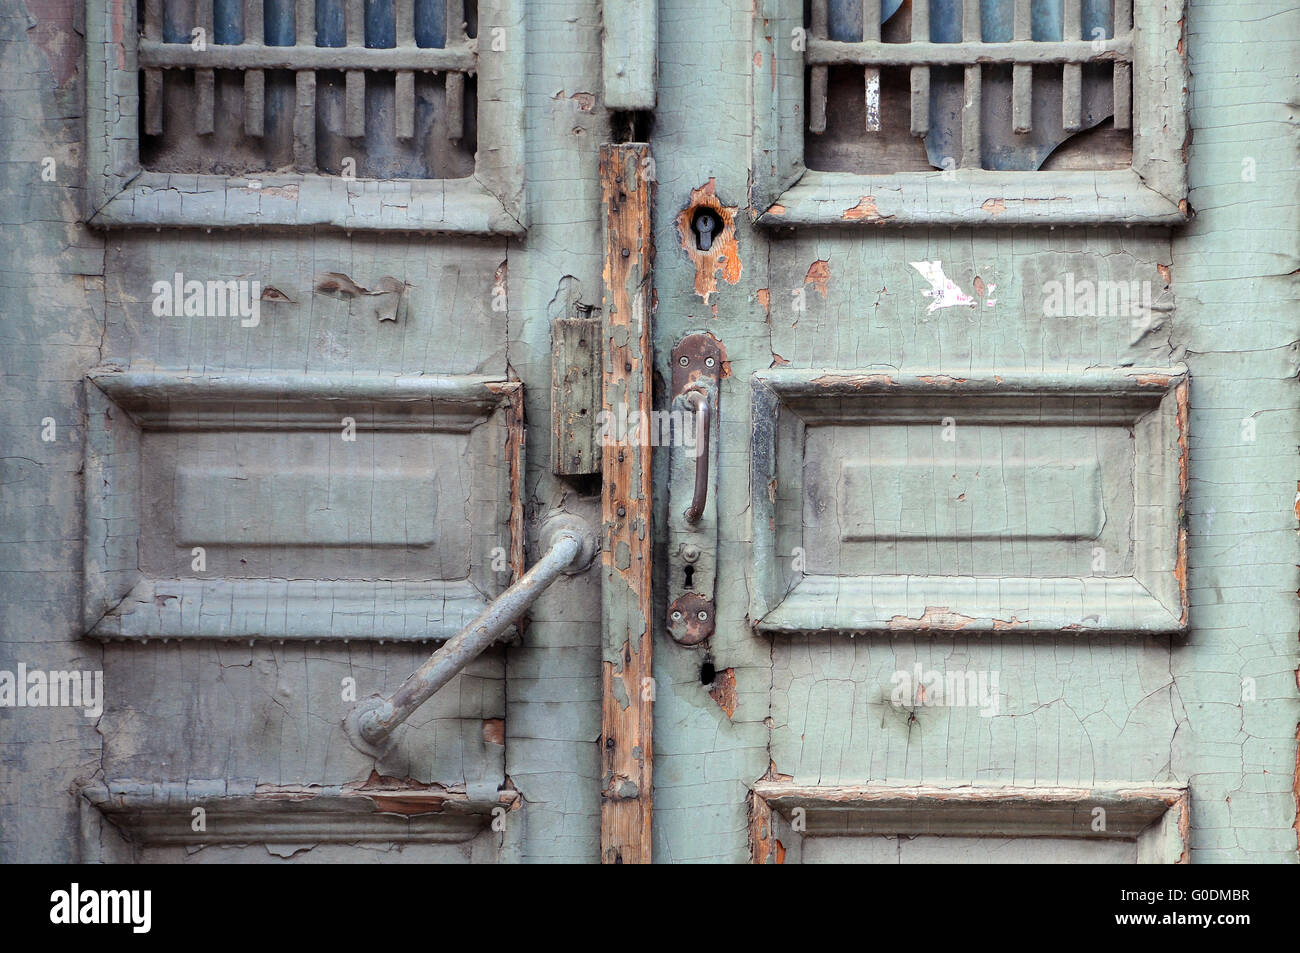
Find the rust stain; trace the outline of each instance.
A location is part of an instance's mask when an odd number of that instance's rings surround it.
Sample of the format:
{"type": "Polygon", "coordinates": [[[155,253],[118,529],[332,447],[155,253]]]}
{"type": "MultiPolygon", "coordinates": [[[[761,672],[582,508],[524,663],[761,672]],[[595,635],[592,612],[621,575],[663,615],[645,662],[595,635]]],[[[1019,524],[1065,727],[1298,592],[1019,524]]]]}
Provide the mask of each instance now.
{"type": "Polygon", "coordinates": [[[932,629],[951,630],[961,629],[974,622],[974,618],[949,611],[949,607],[927,607],[919,618],[913,618],[903,615],[895,615],[889,622],[890,629],[909,630],[928,630],[932,629]]]}
{"type": "Polygon", "coordinates": [[[755,68],[761,69],[763,61],[762,51],[756,51],[753,58],[753,61],[755,68]]]}
{"type": "Polygon", "coordinates": [[[1179,836],[1182,847],[1177,864],[1190,864],[1190,808],[1188,796],[1184,795],[1177,803],[1179,836]]]}
{"type": "Polygon", "coordinates": [[[482,724],[482,736],[485,744],[501,745],[505,745],[505,720],[499,719],[485,719],[482,724]]]}
{"type": "Polygon", "coordinates": [[[1028,620],[1019,620],[1014,614],[1011,619],[1007,621],[996,619],[992,622],[994,630],[1005,630],[1028,626],[1028,620]]]}
{"type": "Polygon", "coordinates": [[[877,207],[875,195],[861,196],[857,205],[844,211],[841,216],[844,221],[867,221],[871,222],[886,221],[895,217],[894,215],[881,215],[877,207]]]}
{"type": "Polygon", "coordinates": [[[1157,374],[1139,374],[1135,375],[1130,375],[1140,384],[1144,386],[1162,388],[1167,388],[1169,384],[1170,380],[1169,376],[1157,374]]]}
{"type": "Polygon", "coordinates": [[[790,365],[790,361],[774,351],[772,353],[772,360],[769,367],[788,366],[790,365]]]}
{"type": "Polygon", "coordinates": [[[757,289],[756,296],[757,300],[764,310],[765,314],[770,317],[770,292],[768,288],[757,289]]]}
{"type": "Polygon", "coordinates": [[[1166,286],[1171,285],[1171,266],[1162,264],[1157,264],[1156,266],[1159,273],[1166,286]]]}
{"type": "Polygon", "coordinates": [[[1297,812],[1294,827],[1297,834],[1297,845],[1300,849],[1300,726],[1298,726],[1296,737],[1297,742],[1296,765],[1295,777],[1293,787],[1293,795],[1295,799],[1297,812]]]}
{"type": "Polygon", "coordinates": [[[946,375],[935,375],[918,377],[918,380],[929,385],[940,387],[950,387],[967,381],[963,378],[957,378],[946,375]]]}
{"type": "Polygon", "coordinates": [[[816,260],[810,266],[803,281],[805,285],[811,284],[821,295],[825,299],[828,294],[828,283],[831,277],[828,260],[816,260]]]}
{"type": "Polygon", "coordinates": [[[1006,211],[1006,204],[1004,198],[990,198],[982,204],[981,209],[994,217],[1006,211]]]}
{"type": "Polygon", "coordinates": [[[736,678],[734,668],[728,668],[716,672],[713,682],[709,690],[709,694],[730,720],[734,715],[738,699],[736,678]]]}
{"type": "Polygon", "coordinates": [[[786,214],[786,208],[782,205],[778,203],[774,203],[768,210],[768,214],[778,215],[782,215],[786,214]]]}
{"type": "Polygon", "coordinates": [[[1300,480],[1297,483],[1297,494],[1293,505],[1294,509],[1294,513],[1297,520],[1300,520],[1300,480]]]}
{"type": "Polygon", "coordinates": [[[596,100],[595,95],[589,92],[578,92],[571,95],[570,99],[577,107],[580,112],[591,112],[594,107],[596,100]]]}
{"type": "Polygon", "coordinates": [[[1185,497],[1188,487],[1188,428],[1189,418],[1188,395],[1188,385],[1185,380],[1176,388],[1178,442],[1179,450],[1179,476],[1180,494],[1185,497]]]}
{"type": "Polygon", "coordinates": [[[718,291],[718,276],[732,286],[739,281],[743,268],[740,258],[735,226],[736,206],[726,206],[717,198],[715,180],[712,176],[702,187],[692,190],[689,202],[676,218],[681,245],[696,267],[694,289],[708,305],[710,296],[718,291]],[[707,251],[697,248],[691,224],[697,212],[705,208],[713,210],[722,222],[722,228],[707,251]]]}

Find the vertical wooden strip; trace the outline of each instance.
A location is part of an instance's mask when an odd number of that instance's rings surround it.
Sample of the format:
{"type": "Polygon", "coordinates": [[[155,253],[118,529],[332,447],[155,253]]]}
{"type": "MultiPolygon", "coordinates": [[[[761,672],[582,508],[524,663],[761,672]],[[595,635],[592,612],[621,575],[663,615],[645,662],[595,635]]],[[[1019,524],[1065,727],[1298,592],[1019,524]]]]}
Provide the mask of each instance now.
{"type": "Polygon", "coordinates": [[[1024,134],[1032,131],[1032,89],[1033,67],[1027,64],[1018,64],[1013,66],[1012,105],[1013,131],[1018,134],[1024,134]]]}
{"type": "MultiPolygon", "coordinates": [[[[878,67],[864,67],[865,107],[865,127],[868,132],[878,132],[881,127],[880,104],[880,71],[878,67]]],[[[881,0],[862,0],[862,38],[864,42],[879,42],[881,34],[881,0]]]]}
{"type": "MultiPolygon", "coordinates": [[[[601,449],[597,421],[601,405],[601,355],[602,322],[599,317],[557,317],[552,324],[552,471],[562,475],[584,475],[600,472],[601,449]]],[[[568,313],[576,315],[584,314],[571,303],[568,313]]]]}
{"type": "Polygon", "coordinates": [[[462,139],[464,132],[464,74],[459,72],[447,72],[445,76],[445,122],[448,138],[454,141],[462,139]]]}
{"type": "Polygon", "coordinates": [[[215,108],[214,85],[214,71],[210,69],[196,69],[194,73],[195,103],[194,128],[195,133],[199,135],[211,135],[214,130],[214,114],[215,108]]]}
{"type": "MultiPolygon", "coordinates": [[[[1082,127],[1082,66],[1078,63],[1067,63],[1063,65],[1062,102],[1062,124],[1065,132],[1078,132],[1082,127]]],[[[1082,36],[1082,0],[1064,0],[1063,38],[1068,41],[1079,40],[1082,36]]]]}
{"type": "MultiPolygon", "coordinates": [[[[808,130],[814,134],[823,134],[826,128],[826,113],[828,86],[828,67],[815,65],[810,68],[810,81],[808,111],[808,130]]],[[[822,40],[827,37],[828,23],[828,0],[812,0],[811,11],[811,36],[822,40]]]]}
{"type": "Polygon", "coordinates": [[[414,18],[415,0],[408,0],[408,2],[398,2],[396,9],[396,46],[401,47],[410,47],[416,45],[415,37],[414,18]]]}
{"type": "Polygon", "coordinates": [[[617,110],[651,110],[656,105],[658,3],[654,0],[602,0],[603,22],[602,53],[604,98],[607,108],[617,110]]]}
{"type": "MultiPolygon", "coordinates": [[[[1114,66],[1113,81],[1113,95],[1114,125],[1116,129],[1128,130],[1132,128],[1132,62],[1116,62],[1114,66]]],[[[1114,0],[1114,38],[1119,39],[1131,35],[1133,31],[1133,15],[1132,0],[1114,0]]]]}
{"type": "MultiPolygon", "coordinates": [[[[265,75],[263,70],[248,70],[244,75],[244,122],[246,135],[256,137],[264,136],[265,120],[265,75]]],[[[263,0],[244,0],[244,41],[246,45],[264,45],[264,31],[263,0]]]]}
{"type": "Polygon", "coordinates": [[[981,167],[981,145],[980,141],[982,108],[982,68],[979,64],[965,67],[964,100],[962,115],[962,150],[961,167],[975,169],[981,167]]]}
{"type": "Polygon", "coordinates": [[[265,75],[263,70],[248,70],[244,76],[244,119],[245,131],[248,136],[259,137],[264,136],[265,122],[265,75]]]}
{"type": "Polygon", "coordinates": [[[410,139],[414,137],[415,98],[414,87],[414,73],[408,70],[395,72],[395,133],[398,139],[410,139]]]}
{"type": "MultiPolygon", "coordinates": [[[[964,98],[962,114],[962,155],[960,164],[962,168],[979,168],[981,164],[981,149],[980,138],[982,119],[982,67],[978,65],[965,67],[964,80],[964,98]]],[[[966,43],[979,42],[982,37],[980,0],[963,0],[962,37],[966,43]]]]}
{"type": "MultiPolygon", "coordinates": [[[[1016,64],[1013,68],[1012,113],[1013,131],[1018,134],[1024,134],[1032,131],[1033,66],[1029,64],[1016,64]]],[[[1031,0],[1014,0],[1013,29],[1013,40],[1024,41],[1032,39],[1032,21],[1031,0]]]]}
{"type": "Polygon", "coordinates": [[[1113,84],[1113,105],[1114,125],[1115,129],[1126,130],[1132,128],[1132,68],[1130,63],[1117,61],[1114,65],[1113,84]]]}
{"type": "Polygon", "coordinates": [[[962,0],[963,7],[962,30],[963,42],[979,42],[982,38],[981,7],[981,0],[962,0]]]}
{"type": "Polygon", "coordinates": [[[295,29],[296,45],[303,46],[316,46],[315,0],[296,0],[295,7],[295,29]]]}
{"type": "Polygon", "coordinates": [[[1062,102],[1062,121],[1064,132],[1078,132],[1082,127],[1082,65],[1077,63],[1066,63],[1063,67],[1062,102]]]}
{"type": "MultiPolygon", "coordinates": [[[[363,71],[353,70],[345,74],[344,135],[351,139],[365,136],[365,101],[366,79],[363,71]]],[[[345,43],[348,48],[365,48],[364,0],[346,0],[345,13],[345,43]]]]}
{"type": "Polygon", "coordinates": [[[466,42],[465,23],[465,9],[464,0],[446,0],[445,36],[446,34],[445,46],[449,48],[466,42]]]}
{"type": "MultiPolygon", "coordinates": [[[[651,449],[642,438],[602,449],[602,605],[604,640],[602,672],[602,707],[601,856],[604,863],[650,863],[652,856],[653,701],[651,568],[652,552],[651,449]]],[[[650,147],[645,143],[607,144],[601,146],[600,165],[604,227],[602,346],[602,410],[649,417],[652,396],[651,305],[653,278],[652,184],[640,172],[650,164],[650,147]]]]}
{"type": "MultiPolygon", "coordinates": [[[[930,82],[930,67],[912,67],[910,75],[911,89],[911,131],[913,135],[924,136],[929,132],[930,82]]],[[[911,41],[917,43],[930,43],[929,1],[925,0],[913,0],[911,17],[911,41]]]]}
{"type": "Polygon", "coordinates": [[[366,83],[364,71],[352,70],[345,73],[344,135],[352,139],[365,136],[365,99],[366,83]]]}
{"type": "Polygon", "coordinates": [[[316,172],[316,75],[314,71],[304,70],[296,73],[296,94],[293,127],[293,148],[295,169],[300,172],[316,172]]]}
{"type": "MultiPolygon", "coordinates": [[[[146,135],[161,135],[163,130],[163,103],[164,89],[163,70],[147,69],[144,73],[144,114],[145,126],[144,131],[146,135]]],[[[162,36],[162,0],[146,0],[143,19],[144,37],[153,40],[160,40],[162,36]]]]}

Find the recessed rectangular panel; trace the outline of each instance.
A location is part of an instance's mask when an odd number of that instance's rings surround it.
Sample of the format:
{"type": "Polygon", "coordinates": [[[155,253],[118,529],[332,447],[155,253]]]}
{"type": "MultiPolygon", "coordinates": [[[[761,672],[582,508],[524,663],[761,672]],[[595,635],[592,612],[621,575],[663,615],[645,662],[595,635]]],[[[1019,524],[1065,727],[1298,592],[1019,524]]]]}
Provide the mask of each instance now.
{"type": "Polygon", "coordinates": [[[1100,466],[1096,459],[1055,460],[1048,458],[988,458],[969,460],[951,455],[947,457],[852,459],[842,461],[839,501],[840,538],[846,542],[917,538],[991,539],[1078,540],[1097,539],[1106,521],[1100,466]]]}
{"type": "Polygon", "coordinates": [[[757,571],[751,615],[761,629],[784,632],[900,630],[1182,631],[1187,619],[1182,557],[1187,385],[1182,369],[1116,369],[1073,374],[944,376],[782,369],[756,375],[754,387],[753,518],[757,571]]]}

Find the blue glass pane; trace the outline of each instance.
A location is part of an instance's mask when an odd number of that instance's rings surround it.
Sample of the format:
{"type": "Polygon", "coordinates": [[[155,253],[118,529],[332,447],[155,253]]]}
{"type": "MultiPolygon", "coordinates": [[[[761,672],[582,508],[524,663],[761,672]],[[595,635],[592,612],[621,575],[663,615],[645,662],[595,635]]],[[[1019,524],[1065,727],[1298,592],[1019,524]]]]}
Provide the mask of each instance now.
{"type": "Polygon", "coordinates": [[[264,13],[264,43],[268,46],[295,46],[294,7],[294,0],[265,0],[264,13]]]}
{"type": "Polygon", "coordinates": [[[365,0],[365,44],[367,48],[393,48],[396,44],[396,27],[393,0],[365,0]]]}
{"type": "Polygon", "coordinates": [[[316,43],[317,47],[341,47],[346,45],[346,34],[344,0],[317,0],[315,13],[316,43]]]}
{"type": "MultiPolygon", "coordinates": [[[[828,11],[828,39],[846,42],[860,42],[862,38],[862,0],[829,0],[828,11]]],[[[894,15],[902,5],[902,0],[881,0],[881,15],[882,23],[894,15]]]]}
{"type": "Polygon", "coordinates": [[[214,43],[220,45],[234,45],[242,43],[244,39],[242,1],[238,0],[214,0],[213,8],[214,20],[214,43]]]}
{"type": "Polygon", "coordinates": [[[415,0],[414,17],[414,29],[416,45],[423,48],[441,48],[446,46],[446,4],[441,0],[415,0]]]}

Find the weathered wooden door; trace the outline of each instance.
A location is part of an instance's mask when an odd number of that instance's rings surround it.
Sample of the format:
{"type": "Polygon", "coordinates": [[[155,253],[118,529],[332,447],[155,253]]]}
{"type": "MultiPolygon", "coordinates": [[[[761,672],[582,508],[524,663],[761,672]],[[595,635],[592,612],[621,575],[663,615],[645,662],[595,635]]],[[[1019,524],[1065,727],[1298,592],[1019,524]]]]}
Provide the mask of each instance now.
{"type": "Polygon", "coordinates": [[[175,0],[24,0],[25,15],[2,18],[7,197],[0,475],[0,860],[774,862],[1295,860],[1297,843],[1296,358],[1293,130],[1295,13],[1274,0],[1245,5],[1195,0],[175,0]],[[504,595],[530,611],[512,631],[489,609],[504,595]]]}
{"type": "MultiPolygon", "coordinates": [[[[1242,538],[1225,494],[1285,508],[1289,483],[1263,461],[1283,450],[1290,428],[1256,430],[1258,411],[1290,372],[1269,357],[1262,323],[1208,305],[1206,250],[1242,222],[1216,208],[1189,226],[1186,56],[1207,36],[1188,37],[1181,3],[1067,2],[767,1],[729,11],[662,0],[658,99],[652,144],[658,173],[654,333],[657,403],[679,437],[656,451],[658,569],[654,780],[656,859],[775,862],[1020,860],[1157,862],[1294,852],[1294,804],[1232,748],[1229,782],[1218,776],[1215,737],[1242,736],[1211,713],[1267,720],[1259,672],[1208,673],[1239,639],[1295,648],[1291,568],[1271,561],[1280,587],[1254,591],[1257,610],[1226,594],[1236,545],[1252,565],[1263,537],[1242,538]],[[1262,782],[1250,809],[1272,817],[1269,833],[1221,840],[1247,774],[1262,782]],[[1219,319],[1265,350],[1220,354],[1219,319]],[[702,513],[691,512],[700,460],[708,496],[702,513]]],[[[1293,773],[1294,705],[1268,729],[1287,744],[1268,770],[1293,773]]],[[[1214,145],[1190,162],[1204,176],[1214,145]]],[[[1281,510],[1258,526],[1290,524],[1281,510]]]]}

